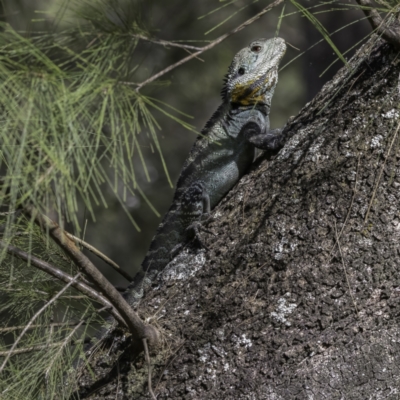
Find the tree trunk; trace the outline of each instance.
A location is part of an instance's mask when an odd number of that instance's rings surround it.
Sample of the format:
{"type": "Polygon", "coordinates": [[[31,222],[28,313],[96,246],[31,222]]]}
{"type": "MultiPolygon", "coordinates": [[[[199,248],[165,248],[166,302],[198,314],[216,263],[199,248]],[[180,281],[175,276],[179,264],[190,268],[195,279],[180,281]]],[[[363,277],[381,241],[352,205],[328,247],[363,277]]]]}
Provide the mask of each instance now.
{"type": "MultiPolygon", "coordinates": [[[[218,236],[203,232],[203,237],[208,249],[198,252],[188,247],[167,268],[140,304],[139,313],[158,326],[164,337],[164,344],[153,356],[153,387],[158,399],[381,399],[397,399],[400,391],[400,330],[397,324],[399,316],[400,282],[399,267],[400,209],[398,192],[400,185],[399,117],[399,62],[397,50],[374,37],[353,58],[291,122],[289,141],[277,155],[264,155],[213,212],[213,219],[206,226],[218,236]]],[[[120,357],[119,364],[106,376],[108,383],[90,396],[92,377],[81,378],[88,398],[148,399],[146,363],[143,354],[132,351],[120,357]]],[[[93,363],[98,378],[107,373],[110,362],[102,360],[93,363]]],[[[120,350],[124,345],[121,340],[112,348],[120,350]]]]}

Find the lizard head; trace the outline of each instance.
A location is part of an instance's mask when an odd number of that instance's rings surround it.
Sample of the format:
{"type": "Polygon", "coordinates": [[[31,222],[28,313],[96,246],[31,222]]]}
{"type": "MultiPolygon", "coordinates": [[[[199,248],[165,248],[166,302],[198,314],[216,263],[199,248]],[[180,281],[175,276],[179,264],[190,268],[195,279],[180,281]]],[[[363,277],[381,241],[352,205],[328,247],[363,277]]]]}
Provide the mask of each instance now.
{"type": "Polygon", "coordinates": [[[285,41],[278,37],[270,39],[259,39],[254,41],[247,47],[239,51],[234,58],[229,68],[228,73],[225,79],[225,84],[222,91],[222,96],[224,100],[245,106],[252,105],[259,103],[264,104],[269,104],[278,80],[278,66],[285,53],[286,49],[285,41]]]}

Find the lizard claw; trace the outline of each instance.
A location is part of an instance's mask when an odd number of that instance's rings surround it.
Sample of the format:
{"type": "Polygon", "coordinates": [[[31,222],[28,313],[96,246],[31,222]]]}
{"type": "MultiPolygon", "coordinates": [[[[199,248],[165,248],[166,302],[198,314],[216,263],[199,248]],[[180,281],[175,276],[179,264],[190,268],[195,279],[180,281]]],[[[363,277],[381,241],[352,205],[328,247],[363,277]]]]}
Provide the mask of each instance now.
{"type": "Polygon", "coordinates": [[[204,248],[207,250],[208,250],[208,248],[204,243],[201,238],[200,231],[201,227],[201,223],[198,221],[196,221],[189,225],[186,229],[186,231],[188,235],[188,237],[193,237],[199,247],[204,248]]]}
{"type": "Polygon", "coordinates": [[[189,237],[193,237],[197,243],[199,247],[204,248],[207,250],[210,250],[207,246],[203,241],[200,232],[202,231],[216,236],[218,235],[214,232],[205,228],[201,223],[200,221],[196,221],[187,227],[186,230],[188,234],[189,237]]]}
{"type": "MultiPolygon", "coordinates": [[[[198,220],[190,225],[186,229],[187,237],[192,238],[196,241],[197,245],[201,248],[209,249],[206,245],[201,238],[201,231],[205,232],[212,235],[216,236],[218,235],[214,232],[205,228],[198,220]]],[[[178,243],[170,252],[170,260],[174,259],[182,249],[186,247],[186,244],[178,243]]],[[[208,221],[212,217],[209,217],[205,220],[208,221]]]]}

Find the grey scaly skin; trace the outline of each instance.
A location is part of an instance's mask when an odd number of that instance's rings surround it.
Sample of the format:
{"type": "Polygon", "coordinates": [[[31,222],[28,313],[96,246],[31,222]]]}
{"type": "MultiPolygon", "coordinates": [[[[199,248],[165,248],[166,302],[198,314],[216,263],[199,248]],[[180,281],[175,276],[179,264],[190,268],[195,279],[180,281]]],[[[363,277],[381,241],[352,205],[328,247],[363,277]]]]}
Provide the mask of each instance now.
{"type": "MultiPolygon", "coordinates": [[[[238,181],[252,163],[255,155],[255,148],[275,150],[281,148],[285,139],[280,129],[270,130],[269,117],[271,102],[278,79],[278,66],[286,51],[285,41],[280,38],[256,40],[236,54],[229,68],[222,91],[222,103],[208,122],[197,139],[182,169],[172,204],[159,227],[151,243],[150,248],[141,266],[133,281],[122,295],[132,307],[137,305],[145,290],[171,260],[174,254],[189,240],[197,236],[199,221],[209,213],[238,181]]],[[[96,338],[106,339],[112,328],[103,327],[96,338]]],[[[92,348],[93,342],[86,347],[86,352],[92,348]]]]}
{"type": "Polygon", "coordinates": [[[131,306],[135,306],[145,290],[159,273],[171,260],[172,256],[180,246],[197,234],[198,224],[202,217],[210,212],[236,183],[252,163],[254,159],[256,147],[262,149],[279,149],[283,144],[284,138],[281,134],[281,129],[270,130],[269,119],[271,101],[278,79],[278,66],[286,50],[285,41],[279,37],[271,39],[258,39],[242,50],[235,56],[229,68],[222,91],[223,102],[208,122],[195,143],[182,169],[172,204],[159,227],[139,271],[124,293],[125,298],[131,306]]]}

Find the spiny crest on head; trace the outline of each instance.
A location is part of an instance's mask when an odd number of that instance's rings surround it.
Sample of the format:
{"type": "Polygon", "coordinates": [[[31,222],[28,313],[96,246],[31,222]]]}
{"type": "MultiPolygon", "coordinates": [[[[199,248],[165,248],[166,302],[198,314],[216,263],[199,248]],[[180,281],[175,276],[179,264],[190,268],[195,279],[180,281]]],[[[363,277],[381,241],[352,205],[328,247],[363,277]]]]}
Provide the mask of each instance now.
{"type": "Polygon", "coordinates": [[[233,59],[233,60],[229,66],[227,74],[226,74],[222,80],[223,84],[221,91],[222,102],[228,100],[229,85],[230,79],[231,81],[233,74],[234,76],[234,65],[235,59],[233,59]]]}
{"type": "Polygon", "coordinates": [[[228,92],[227,83],[229,78],[229,74],[226,74],[223,79],[223,85],[221,91],[221,96],[223,101],[225,101],[227,100],[228,92]]]}

